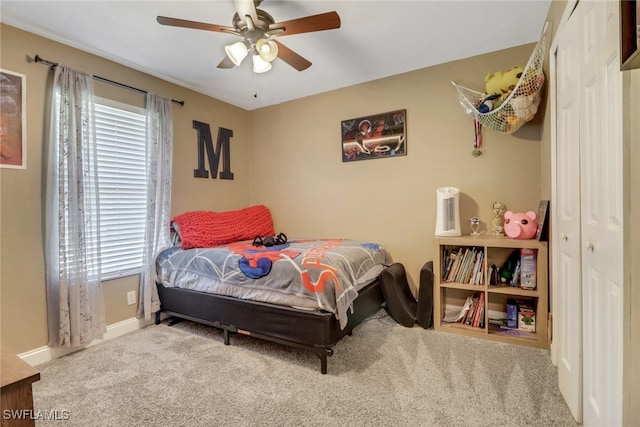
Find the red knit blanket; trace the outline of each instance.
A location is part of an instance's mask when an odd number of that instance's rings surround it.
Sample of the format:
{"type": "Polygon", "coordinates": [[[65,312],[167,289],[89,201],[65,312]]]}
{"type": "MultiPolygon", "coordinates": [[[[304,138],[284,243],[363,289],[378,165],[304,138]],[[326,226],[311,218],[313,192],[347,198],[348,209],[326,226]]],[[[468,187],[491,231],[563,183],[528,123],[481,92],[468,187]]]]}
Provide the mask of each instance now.
{"type": "Polygon", "coordinates": [[[226,244],[243,240],[251,240],[258,236],[275,235],[272,218],[269,209],[262,204],[234,211],[217,212],[203,211],[193,211],[184,213],[171,219],[177,226],[177,230],[180,236],[182,249],[209,247],[226,244]]]}

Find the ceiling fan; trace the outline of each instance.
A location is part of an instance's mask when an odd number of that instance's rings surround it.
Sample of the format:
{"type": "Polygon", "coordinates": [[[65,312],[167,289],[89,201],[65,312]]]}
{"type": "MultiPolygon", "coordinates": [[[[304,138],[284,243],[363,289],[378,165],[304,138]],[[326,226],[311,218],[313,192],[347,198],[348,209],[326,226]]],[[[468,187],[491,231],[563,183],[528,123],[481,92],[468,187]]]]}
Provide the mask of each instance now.
{"type": "Polygon", "coordinates": [[[334,11],[276,23],[271,15],[257,7],[261,4],[263,0],[233,0],[236,11],[232,20],[232,27],[161,16],[157,17],[158,24],[225,33],[240,36],[242,40],[224,47],[227,55],[218,65],[218,68],[232,68],[239,65],[246,56],[251,52],[253,60],[253,71],[257,73],[265,72],[271,69],[271,63],[275,58],[279,58],[297,70],[302,71],[310,67],[312,63],[273,38],[278,37],[340,28],[341,22],[338,14],[334,11]]]}

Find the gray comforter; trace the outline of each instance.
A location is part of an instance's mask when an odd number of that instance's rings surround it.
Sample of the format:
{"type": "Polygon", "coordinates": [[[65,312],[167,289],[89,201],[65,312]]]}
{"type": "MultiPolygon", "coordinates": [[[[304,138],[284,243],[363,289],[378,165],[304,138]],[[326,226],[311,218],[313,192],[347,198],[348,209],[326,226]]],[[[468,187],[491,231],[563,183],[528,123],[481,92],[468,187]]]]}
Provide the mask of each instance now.
{"type": "Polygon", "coordinates": [[[293,240],[283,245],[268,247],[253,247],[251,240],[211,248],[183,249],[176,247],[165,250],[158,258],[158,280],[166,287],[176,287],[258,301],[314,310],[321,309],[334,313],[343,329],[347,322],[347,311],[357,296],[359,288],[375,279],[385,267],[392,262],[390,256],[384,248],[378,244],[348,240],[333,239],[329,240],[293,240]]]}

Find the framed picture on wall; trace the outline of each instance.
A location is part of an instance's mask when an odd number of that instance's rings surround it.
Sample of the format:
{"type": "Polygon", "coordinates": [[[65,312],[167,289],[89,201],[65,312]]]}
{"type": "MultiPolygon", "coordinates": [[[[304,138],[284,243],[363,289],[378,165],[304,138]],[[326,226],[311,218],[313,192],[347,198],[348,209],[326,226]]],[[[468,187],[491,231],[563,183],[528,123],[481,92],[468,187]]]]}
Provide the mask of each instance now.
{"type": "Polygon", "coordinates": [[[0,69],[0,167],[7,168],[26,169],[26,75],[2,69],[0,69]]]}
{"type": "Polygon", "coordinates": [[[342,162],[371,159],[400,156],[406,155],[407,151],[406,130],[406,109],[394,111],[341,121],[342,162]]]}

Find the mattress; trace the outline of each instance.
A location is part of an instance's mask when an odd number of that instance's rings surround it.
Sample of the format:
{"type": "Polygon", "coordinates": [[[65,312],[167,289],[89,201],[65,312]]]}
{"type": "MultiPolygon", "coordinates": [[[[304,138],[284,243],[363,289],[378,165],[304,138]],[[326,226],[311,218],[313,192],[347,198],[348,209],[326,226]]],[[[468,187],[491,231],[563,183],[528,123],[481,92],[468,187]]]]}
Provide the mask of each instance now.
{"type": "Polygon", "coordinates": [[[389,253],[380,244],[343,239],[294,239],[284,244],[267,247],[253,245],[251,241],[244,241],[208,248],[183,249],[172,247],[162,252],[157,259],[158,280],[165,288],[173,287],[310,310],[323,310],[334,314],[343,329],[347,323],[347,313],[358,295],[358,290],[375,279],[385,267],[392,263],[389,253]]]}

